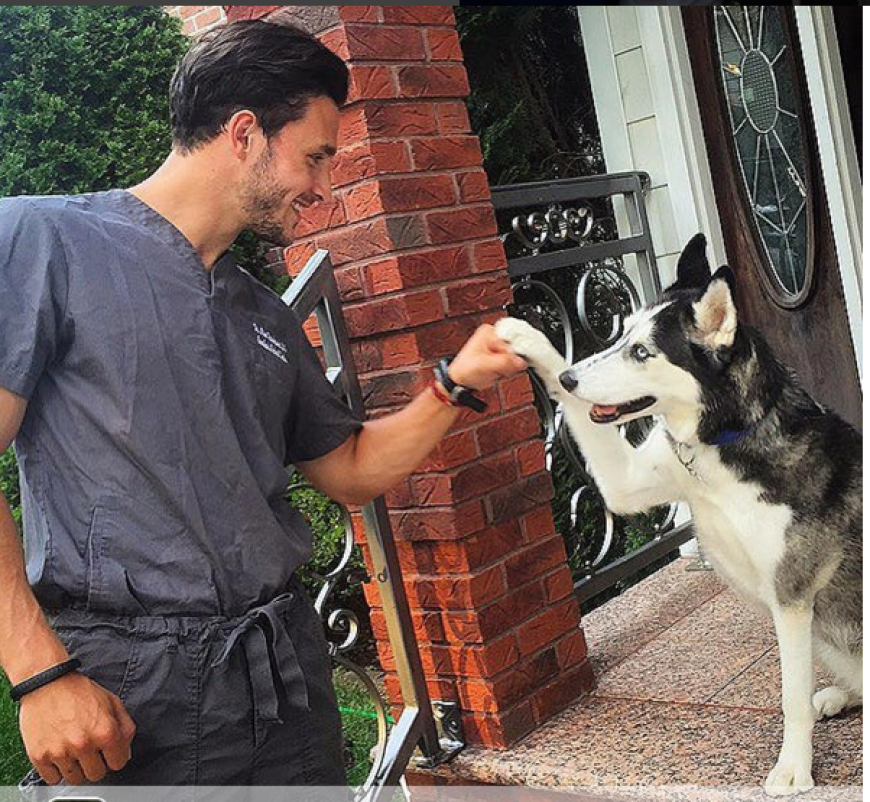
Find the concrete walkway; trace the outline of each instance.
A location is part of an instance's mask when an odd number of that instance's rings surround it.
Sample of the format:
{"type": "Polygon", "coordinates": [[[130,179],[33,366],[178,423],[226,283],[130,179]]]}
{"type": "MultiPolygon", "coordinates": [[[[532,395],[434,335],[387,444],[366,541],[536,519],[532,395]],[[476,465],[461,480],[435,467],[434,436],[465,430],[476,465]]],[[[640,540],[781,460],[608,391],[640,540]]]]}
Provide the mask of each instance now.
{"type": "MultiPolygon", "coordinates": [[[[598,788],[612,793],[620,787],[683,786],[759,788],[775,762],[781,742],[779,664],[772,624],[765,614],[749,608],[722,585],[712,572],[687,570],[692,562],[682,558],[585,617],[583,622],[598,682],[596,690],[508,751],[468,749],[440,774],[448,783],[598,788]]],[[[837,786],[851,798],[860,799],[862,776],[862,713],[858,710],[816,724],[814,774],[817,786],[837,786]]],[[[823,787],[800,799],[824,798],[823,787]]],[[[820,687],[828,683],[818,670],[820,687]]]]}

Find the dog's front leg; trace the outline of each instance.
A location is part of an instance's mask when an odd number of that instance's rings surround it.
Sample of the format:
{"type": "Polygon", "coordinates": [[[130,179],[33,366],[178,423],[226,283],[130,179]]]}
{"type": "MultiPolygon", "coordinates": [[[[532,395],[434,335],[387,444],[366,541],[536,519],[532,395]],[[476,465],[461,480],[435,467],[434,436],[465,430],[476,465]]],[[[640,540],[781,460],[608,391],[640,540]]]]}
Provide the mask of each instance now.
{"type": "Polygon", "coordinates": [[[562,404],[571,433],[577,441],[589,469],[610,511],[620,514],[632,514],[675,500],[675,485],[668,465],[676,460],[665,442],[648,444],[636,450],[622,437],[616,427],[592,423],[588,415],[592,405],[564,389],[558,377],[569,367],[544,334],[524,321],[512,318],[504,318],[496,323],[495,329],[498,336],[510,344],[514,351],[525,359],[543,381],[551,398],[562,404]]]}
{"type": "Polygon", "coordinates": [[[778,761],[768,776],[765,785],[766,792],[773,796],[786,795],[808,790],[814,786],[812,775],[812,731],[816,717],[812,702],[814,683],[812,651],[812,606],[797,606],[782,608],[776,606],[773,613],[780,655],[782,686],[782,705],[784,720],[784,737],[778,761]]]}

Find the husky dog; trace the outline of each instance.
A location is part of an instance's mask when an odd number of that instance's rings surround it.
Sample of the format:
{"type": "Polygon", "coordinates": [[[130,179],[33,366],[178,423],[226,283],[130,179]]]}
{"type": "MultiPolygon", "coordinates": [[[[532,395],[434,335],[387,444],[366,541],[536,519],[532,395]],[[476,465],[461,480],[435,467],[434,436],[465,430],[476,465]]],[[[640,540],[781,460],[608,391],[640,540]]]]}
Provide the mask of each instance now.
{"type": "Polygon", "coordinates": [[[820,406],[797,384],[791,371],[779,363],[759,333],[739,321],[732,296],[735,275],[725,266],[711,277],[703,234],[691,239],[679,259],[677,281],[656,301],[628,318],[621,339],[606,350],[569,367],[542,333],[513,317],[498,321],[495,331],[539,374],[553,398],[563,406],[565,419],[610,510],[625,515],[673,501],[688,502],[703,552],[723,579],[741,596],[766,608],[773,618],[780,652],[784,737],[778,760],[764,783],[768,794],[784,795],[812,788],[812,733],[814,720],[862,703],[862,443],[860,434],[836,415],[820,406]],[[648,415],[658,418],[647,440],[634,449],[612,424],[648,415]],[[813,647],[837,682],[814,695],[813,647]]]}

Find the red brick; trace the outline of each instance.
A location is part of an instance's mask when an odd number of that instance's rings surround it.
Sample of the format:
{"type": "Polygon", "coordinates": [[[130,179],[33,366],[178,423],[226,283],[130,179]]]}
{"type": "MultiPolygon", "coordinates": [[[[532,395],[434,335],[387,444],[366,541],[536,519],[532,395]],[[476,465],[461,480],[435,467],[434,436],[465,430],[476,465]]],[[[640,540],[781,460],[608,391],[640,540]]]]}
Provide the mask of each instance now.
{"type": "Polygon", "coordinates": [[[538,436],[540,432],[540,422],[534,407],[526,407],[483,423],[477,430],[476,434],[482,455],[502,450],[513,444],[524,442],[538,436]]]}
{"type": "Polygon", "coordinates": [[[351,336],[358,337],[420,325],[443,317],[443,310],[439,293],[434,290],[424,290],[399,297],[369,301],[345,309],[345,317],[351,336]]]}
{"type": "Polygon", "coordinates": [[[351,59],[370,59],[378,62],[396,60],[423,60],[425,56],[422,31],[412,27],[391,27],[383,25],[377,25],[350,23],[345,26],[348,53],[351,59]]]}
{"type": "Polygon", "coordinates": [[[433,244],[444,243],[495,235],[497,231],[495,220],[491,206],[487,205],[471,206],[444,212],[432,212],[425,217],[430,240],[433,244]]]}
{"type": "MultiPolygon", "coordinates": [[[[539,582],[532,582],[523,587],[508,585],[508,595],[477,611],[480,631],[484,638],[488,639],[499,633],[515,627],[546,608],[545,596],[542,586],[539,582]]],[[[445,630],[449,635],[450,629],[448,624],[445,620],[445,630]]]]}
{"type": "Polygon", "coordinates": [[[446,290],[447,296],[448,312],[450,316],[472,313],[501,308],[512,300],[509,280],[506,274],[497,275],[470,279],[450,285],[446,290]]]}
{"type": "Polygon", "coordinates": [[[368,125],[365,107],[362,103],[342,108],[340,116],[337,143],[339,150],[339,154],[332,166],[333,176],[336,172],[341,155],[341,149],[352,146],[366,139],[368,125]]]}
{"type": "Polygon", "coordinates": [[[388,507],[392,509],[405,508],[412,507],[410,483],[406,480],[392,487],[384,493],[385,500],[388,507]]]}
{"type": "Polygon", "coordinates": [[[378,181],[365,181],[349,188],[344,195],[344,203],[351,220],[358,221],[379,214],[384,211],[380,195],[380,186],[378,181]]]}
{"type": "Polygon", "coordinates": [[[431,135],[437,132],[434,106],[430,103],[413,102],[403,103],[386,103],[378,101],[365,104],[365,113],[368,129],[368,134],[372,137],[397,138],[402,137],[431,135]]]}
{"type": "Polygon", "coordinates": [[[521,543],[518,528],[515,522],[509,522],[499,527],[490,527],[460,541],[435,542],[426,544],[431,564],[438,573],[461,573],[478,571],[500,561],[514,551],[521,543]]]}
{"type": "Polygon", "coordinates": [[[356,6],[342,5],[338,7],[340,20],[345,23],[354,22],[376,23],[383,21],[382,11],[382,7],[378,6],[356,6]]]}
{"type": "Polygon", "coordinates": [[[462,134],[469,133],[471,129],[466,103],[460,100],[438,103],[435,107],[438,124],[438,131],[443,134],[462,134]]]}
{"type": "Polygon", "coordinates": [[[317,250],[313,242],[309,241],[305,242],[297,242],[288,247],[284,251],[284,256],[288,274],[294,277],[298,275],[317,250]]]}
{"type": "Polygon", "coordinates": [[[360,274],[358,268],[352,266],[334,269],[334,274],[341,301],[346,302],[362,299],[365,294],[362,286],[360,274]]]}
{"type": "Polygon", "coordinates": [[[306,236],[313,233],[345,224],[347,220],[343,205],[340,200],[337,198],[330,202],[319,203],[302,211],[302,216],[294,231],[297,238],[306,236]]]}
{"type": "Polygon", "coordinates": [[[363,373],[371,371],[383,370],[420,364],[421,358],[417,348],[416,336],[412,333],[400,333],[375,340],[359,341],[352,343],[354,362],[359,372],[363,373]]]}
{"type": "Polygon", "coordinates": [[[463,61],[463,56],[458,36],[456,30],[452,28],[429,28],[424,31],[430,59],[434,61],[463,61]]]}
{"type": "Polygon", "coordinates": [[[452,9],[446,6],[394,6],[388,5],[383,7],[384,22],[391,23],[414,25],[452,25],[454,21],[452,9]]]}
{"type": "Polygon", "coordinates": [[[473,432],[469,431],[463,431],[445,437],[418,468],[418,472],[448,470],[475,459],[479,454],[473,432]]]}
{"type": "Polygon", "coordinates": [[[455,501],[459,502],[474,497],[483,495],[495,489],[514,482],[517,478],[517,469],[513,454],[509,453],[486,459],[468,466],[458,471],[452,483],[453,494],[455,501]]]}
{"type": "Polygon", "coordinates": [[[558,534],[547,540],[541,541],[510,557],[506,564],[506,578],[509,586],[520,586],[560,565],[566,565],[566,553],[563,538],[558,534]]]}
{"type": "MultiPolygon", "coordinates": [[[[587,659],[588,653],[588,649],[583,630],[578,628],[573,630],[556,644],[556,652],[559,666],[564,672],[574,667],[579,666],[587,659]]],[[[444,627],[442,620],[442,628],[444,627]]]]}
{"type": "Polygon", "coordinates": [[[507,748],[534,730],[536,722],[531,700],[526,700],[505,713],[492,715],[472,712],[462,714],[463,729],[469,744],[478,744],[490,748],[503,749],[507,748]]]}
{"type": "Polygon", "coordinates": [[[216,23],[222,19],[221,9],[215,7],[211,7],[196,15],[193,19],[196,31],[200,31],[205,28],[216,23]]]}
{"type": "Polygon", "coordinates": [[[428,326],[420,331],[418,341],[421,355],[425,360],[437,359],[442,356],[456,354],[477,328],[479,322],[476,318],[468,317],[444,321],[428,326]]]}
{"type": "Polygon", "coordinates": [[[533,542],[551,537],[555,532],[555,525],[551,508],[549,504],[545,504],[538,507],[524,514],[520,519],[520,523],[524,538],[526,542],[533,542]]]}
{"type": "Polygon", "coordinates": [[[530,442],[522,444],[516,449],[516,457],[520,475],[525,477],[538,473],[545,470],[545,446],[543,440],[534,440],[530,442]]]}
{"type": "Polygon", "coordinates": [[[372,99],[392,98],[400,96],[397,89],[393,72],[390,67],[355,64],[351,63],[349,66],[350,82],[348,102],[351,103],[359,100],[372,99]]]}
{"type": "Polygon", "coordinates": [[[467,250],[460,247],[440,247],[412,253],[402,253],[388,259],[371,263],[362,267],[363,280],[369,294],[374,295],[399,289],[431,284],[467,275],[470,270],[467,250]]]}
{"type": "Polygon", "coordinates": [[[464,66],[460,65],[434,64],[426,65],[409,65],[400,67],[397,74],[401,96],[408,97],[454,98],[468,96],[470,91],[467,74],[464,66]]]}
{"type": "MultiPolygon", "coordinates": [[[[373,142],[367,141],[356,145],[349,144],[338,151],[332,166],[331,178],[334,187],[341,187],[354,182],[379,175],[407,172],[411,169],[411,162],[405,142],[373,142]]],[[[361,130],[365,128],[365,122],[359,123],[361,130]]]]}
{"type": "Polygon", "coordinates": [[[376,407],[405,405],[413,399],[419,391],[418,371],[391,371],[377,375],[367,375],[361,378],[360,384],[365,406],[368,410],[376,407]]]}
{"type": "Polygon", "coordinates": [[[381,202],[384,210],[389,212],[421,209],[449,205],[456,201],[455,188],[450,176],[426,176],[385,179],[380,180],[381,202]]]}
{"type": "Polygon", "coordinates": [[[346,31],[344,27],[338,27],[323,34],[318,37],[321,43],[345,62],[349,59],[350,53],[346,31]]]}
{"type": "Polygon", "coordinates": [[[570,596],[574,593],[574,584],[570,568],[567,564],[561,566],[542,580],[546,598],[548,603],[552,604],[570,596]]]}
{"type": "Polygon", "coordinates": [[[460,194],[460,202],[467,203],[489,200],[490,194],[488,180],[486,174],[483,170],[470,170],[470,171],[459,173],[456,176],[460,194]]]}
{"type": "Polygon", "coordinates": [[[415,168],[419,170],[430,170],[469,167],[478,167],[482,161],[482,155],[477,136],[442,136],[412,139],[410,143],[412,157],[415,168]]]}
{"type": "MultiPolygon", "coordinates": [[[[232,22],[243,19],[258,19],[281,7],[282,6],[229,6],[226,12],[228,17],[228,21],[232,22]]],[[[186,7],[182,6],[181,8],[193,8],[197,9],[203,7],[186,7]]]]}
{"type": "Polygon", "coordinates": [[[545,472],[522,480],[511,486],[494,491],[486,499],[488,511],[488,522],[494,525],[519,517],[524,513],[551,500],[554,494],[551,476],[545,472]]]}
{"type": "Polygon", "coordinates": [[[422,578],[407,574],[404,578],[407,593],[410,603],[415,607],[440,608],[450,610],[474,609],[485,605],[503,595],[505,588],[501,567],[497,565],[476,573],[454,576],[427,578],[422,578]]]}
{"type": "Polygon", "coordinates": [[[521,653],[524,657],[533,654],[546,647],[552,646],[574,626],[576,626],[578,618],[576,601],[572,598],[558,606],[549,608],[545,610],[537,616],[521,625],[517,631],[517,637],[521,653]]]}
{"type": "Polygon", "coordinates": [[[436,509],[438,508],[416,509],[393,512],[390,517],[395,537],[406,540],[453,540],[461,538],[484,528],[485,523],[483,507],[479,501],[474,501],[455,508],[436,509]]]}
{"type": "Polygon", "coordinates": [[[452,491],[450,477],[442,474],[426,474],[411,477],[410,482],[414,504],[418,506],[445,506],[451,504],[454,499],[452,491]]]}
{"type": "Polygon", "coordinates": [[[422,220],[412,215],[399,215],[394,217],[380,217],[342,228],[325,232],[318,236],[317,241],[318,246],[329,251],[332,264],[337,267],[350,262],[357,262],[378,256],[398,248],[408,248],[425,243],[425,234],[422,220]]]}
{"type": "Polygon", "coordinates": [[[591,665],[586,661],[574,671],[562,675],[538,690],[532,700],[535,716],[538,724],[542,723],[563,710],[576,700],[589,693],[594,686],[594,677],[591,665]]]}
{"type": "Polygon", "coordinates": [[[498,385],[499,395],[502,408],[508,410],[532,404],[534,400],[534,395],[530,379],[526,373],[521,373],[514,376],[500,381],[498,385]]]}
{"type": "Polygon", "coordinates": [[[471,259],[473,267],[473,272],[478,273],[506,270],[507,266],[507,261],[501,241],[497,239],[493,239],[484,242],[478,243],[473,246],[473,254],[471,259]]]}

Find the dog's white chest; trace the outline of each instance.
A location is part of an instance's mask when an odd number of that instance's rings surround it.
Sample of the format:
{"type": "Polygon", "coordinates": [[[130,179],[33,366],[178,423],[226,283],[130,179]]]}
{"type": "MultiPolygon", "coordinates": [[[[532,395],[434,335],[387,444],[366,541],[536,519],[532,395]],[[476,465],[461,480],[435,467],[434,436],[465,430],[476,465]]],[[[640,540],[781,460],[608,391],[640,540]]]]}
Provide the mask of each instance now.
{"type": "Polygon", "coordinates": [[[775,600],[774,582],[776,570],[785,550],[785,533],[792,519],[789,507],[767,503],[761,497],[762,490],[759,485],[741,480],[713,454],[698,454],[691,468],[696,472],[686,484],[686,496],[694,518],[698,539],[705,555],[728,584],[742,596],[768,606],[775,600]]]}

